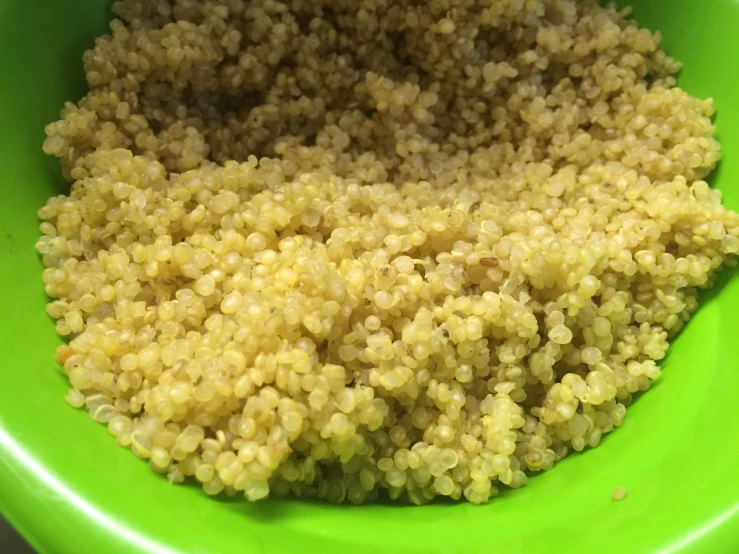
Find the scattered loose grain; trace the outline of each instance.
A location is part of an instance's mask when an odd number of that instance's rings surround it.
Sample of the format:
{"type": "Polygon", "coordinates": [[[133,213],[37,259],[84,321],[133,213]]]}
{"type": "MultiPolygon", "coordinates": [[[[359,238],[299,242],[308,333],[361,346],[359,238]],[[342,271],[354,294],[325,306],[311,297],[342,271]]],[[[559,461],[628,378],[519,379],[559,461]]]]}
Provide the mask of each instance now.
{"type": "Polygon", "coordinates": [[[620,486],[615,489],[614,490],[612,494],[612,498],[614,501],[618,501],[623,499],[627,495],[627,491],[625,487],[621,486],[620,486]]]}

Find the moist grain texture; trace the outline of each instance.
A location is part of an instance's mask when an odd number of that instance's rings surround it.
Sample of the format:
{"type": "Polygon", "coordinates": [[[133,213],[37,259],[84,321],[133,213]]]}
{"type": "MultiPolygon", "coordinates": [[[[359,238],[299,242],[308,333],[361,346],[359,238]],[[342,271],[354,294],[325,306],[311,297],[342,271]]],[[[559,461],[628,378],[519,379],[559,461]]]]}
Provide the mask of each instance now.
{"type": "Polygon", "coordinates": [[[739,216],[720,205],[720,195],[702,180],[719,160],[711,100],[697,100],[674,86],[678,64],[659,50],[659,37],[626,19],[627,11],[573,0],[277,1],[117,1],[111,31],[83,56],[90,93],[48,126],[44,151],[60,158],[65,176],[73,181],[69,195],[54,197],[39,212],[48,312],[69,342],[56,351],[72,386],[66,400],[106,425],[117,440],[175,483],[193,475],[208,493],[245,494],[250,500],[289,494],[356,503],[375,500],[384,489],[390,497],[422,505],[438,495],[484,503],[504,486],[521,487],[528,471],[547,470],[570,452],[597,446],[603,435],[621,425],[633,394],[650,388],[669,343],[697,307],[697,290],[712,285],[718,270],[739,248],[739,216]]]}

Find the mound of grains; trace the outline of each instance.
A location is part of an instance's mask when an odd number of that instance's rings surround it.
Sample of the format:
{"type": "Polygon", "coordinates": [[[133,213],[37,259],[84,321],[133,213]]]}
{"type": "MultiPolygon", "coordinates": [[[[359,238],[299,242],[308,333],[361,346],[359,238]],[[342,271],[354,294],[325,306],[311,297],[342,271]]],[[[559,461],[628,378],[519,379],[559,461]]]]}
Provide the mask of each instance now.
{"type": "Polygon", "coordinates": [[[66,103],[59,121],[48,125],[44,151],[59,158],[72,183],[70,195],[54,197],[39,212],[48,312],[69,342],[56,352],[72,386],[66,400],[106,425],[117,440],[175,483],[193,475],[208,493],[245,494],[248,500],[290,494],[358,504],[383,495],[421,505],[440,495],[481,504],[506,487],[524,486],[528,471],[548,470],[569,452],[597,446],[603,435],[621,425],[633,394],[650,388],[669,343],[696,308],[697,290],[711,285],[720,267],[739,249],[739,218],[703,180],[719,159],[710,100],[697,100],[674,86],[678,64],[659,50],[659,37],[626,19],[627,11],[576,0],[346,0],[121,0],[113,6],[119,18],[83,57],[90,92],[78,104],[66,103]]]}

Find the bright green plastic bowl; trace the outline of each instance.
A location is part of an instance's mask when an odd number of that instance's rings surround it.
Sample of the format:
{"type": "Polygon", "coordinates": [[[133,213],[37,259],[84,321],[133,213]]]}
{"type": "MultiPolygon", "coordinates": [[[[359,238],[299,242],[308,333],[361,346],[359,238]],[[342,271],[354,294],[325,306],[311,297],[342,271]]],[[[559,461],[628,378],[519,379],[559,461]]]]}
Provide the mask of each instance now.
{"type": "MultiPolygon", "coordinates": [[[[171,486],[128,450],[117,447],[107,430],[64,402],[68,382],[52,356],[60,341],[46,313],[40,262],[33,248],[39,232],[35,213],[48,197],[65,189],[55,160],[41,154],[45,124],[55,119],[64,101],[79,98],[85,90],[80,56],[106,28],[107,13],[105,0],[0,0],[0,354],[0,511],[39,552],[98,553],[155,552],[277,554],[291,551],[352,554],[398,552],[464,554],[580,552],[739,552],[739,342],[734,334],[739,306],[739,280],[725,273],[717,289],[707,294],[697,315],[670,350],[660,382],[630,408],[623,427],[607,437],[600,447],[566,459],[553,470],[532,478],[524,489],[506,492],[486,506],[439,504],[420,507],[376,505],[348,508],[288,499],[251,503],[207,498],[196,486],[171,486]],[[626,486],[629,495],[618,503],[610,499],[615,487],[626,486]]],[[[732,69],[739,63],[739,2],[735,0],[634,0],[636,17],[643,25],[663,31],[665,50],[685,63],[679,83],[696,97],[714,97],[718,106],[717,123],[724,156],[716,182],[730,208],[739,209],[739,79],[732,69]]]]}

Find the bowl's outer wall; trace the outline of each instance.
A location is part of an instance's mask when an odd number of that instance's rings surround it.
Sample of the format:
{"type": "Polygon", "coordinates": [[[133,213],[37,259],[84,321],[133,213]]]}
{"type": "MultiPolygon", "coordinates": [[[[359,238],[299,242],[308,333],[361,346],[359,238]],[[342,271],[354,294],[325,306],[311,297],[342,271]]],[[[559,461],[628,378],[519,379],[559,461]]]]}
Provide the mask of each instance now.
{"type": "MultiPolygon", "coordinates": [[[[290,500],[249,503],[208,499],[196,486],[171,486],[129,451],[118,447],[104,428],[65,404],[66,379],[52,357],[59,340],[45,311],[40,262],[33,247],[39,232],[35,212],[49,196],[65,191],[55,161],[42,155],[43,125],[55,119],[64,101],[78,98],[85,92],[80,56],[106,28],[106,3],[100,0],[2,0],[0,6],[0,354],[0,510],[40,552],[86,552],[129,553],[137,551],[207,553],[354,552],[482,553],[583,551],[590,548],[603,552],[739,552],[739,388],[735,313],[739,307],[739,281],[722,278],[720,297],[710,292],[698,314],[671,349],[659,384],[630,407],[624,426],[595,449],[566,459],[550,472],[534,477],[524,489],[505,493],[486,506],[436,504],[420,508],[395,506],[338,507],[290,500]],[[611,491],[625,485],[629,494],[622,502],[611,501],[611,491]]],[[[685,63],[679,84],[698,97],[714,96],[719,107],[717,123],[725,157],[716,180],[729,207],[739,208],[739,82],[735,68],[739,54],[739,4],[734,0],[636,0],[635,16],[647,27],[663,30],[665,50],[685,63]]]]}

